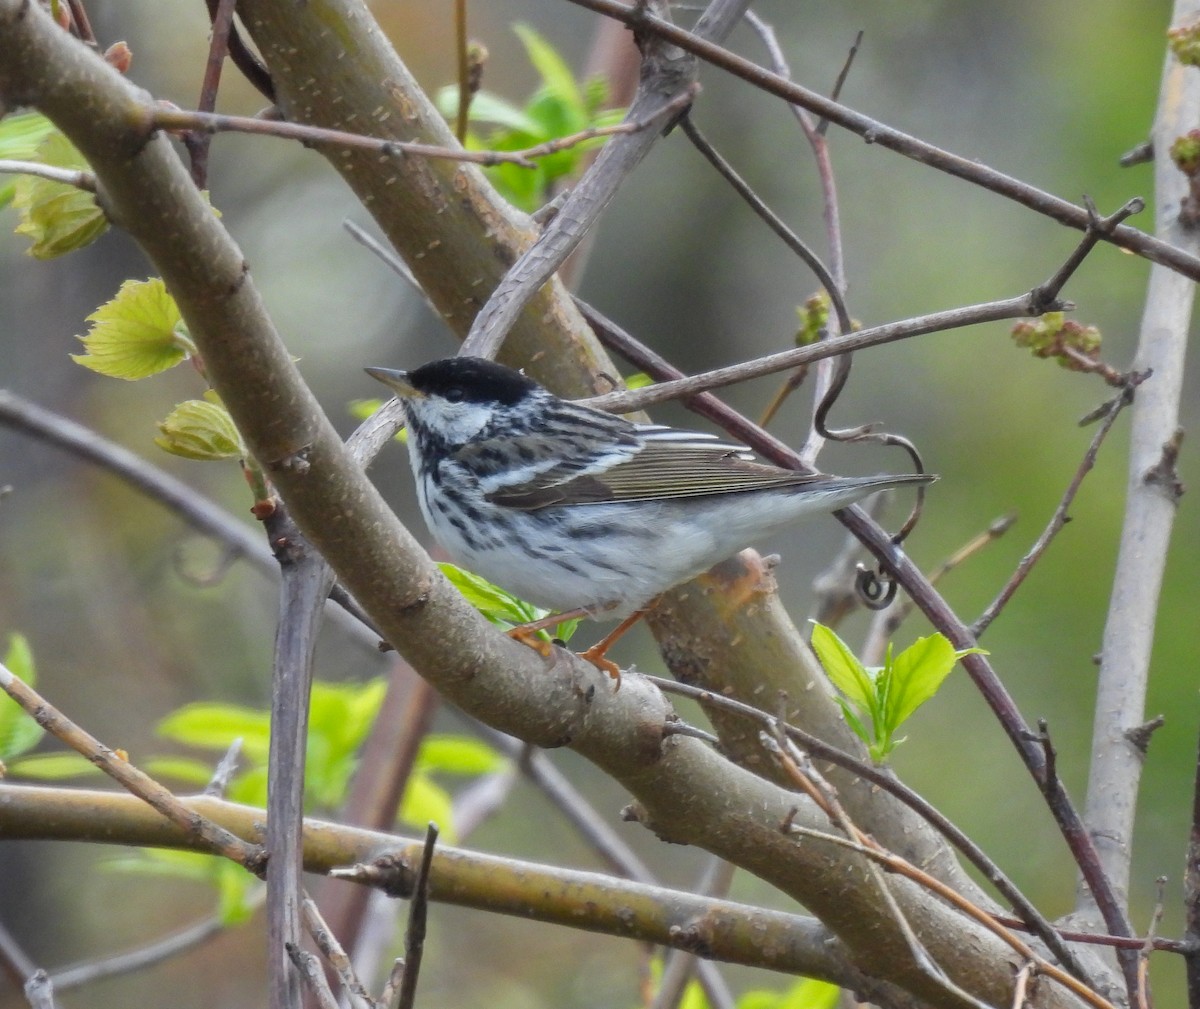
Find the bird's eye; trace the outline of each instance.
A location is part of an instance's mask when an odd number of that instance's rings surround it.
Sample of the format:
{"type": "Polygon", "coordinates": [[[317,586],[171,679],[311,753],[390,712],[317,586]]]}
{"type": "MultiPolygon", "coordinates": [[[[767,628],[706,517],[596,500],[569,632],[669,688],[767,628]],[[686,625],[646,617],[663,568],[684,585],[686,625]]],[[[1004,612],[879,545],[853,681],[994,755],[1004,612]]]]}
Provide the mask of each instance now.
{"type": "Polygon", "coordinates": [[[455,403],[461,402],[465,396],[464,390],[460,387],[452,387],[445,391],[444,397],[448,402],[455,403]]]}

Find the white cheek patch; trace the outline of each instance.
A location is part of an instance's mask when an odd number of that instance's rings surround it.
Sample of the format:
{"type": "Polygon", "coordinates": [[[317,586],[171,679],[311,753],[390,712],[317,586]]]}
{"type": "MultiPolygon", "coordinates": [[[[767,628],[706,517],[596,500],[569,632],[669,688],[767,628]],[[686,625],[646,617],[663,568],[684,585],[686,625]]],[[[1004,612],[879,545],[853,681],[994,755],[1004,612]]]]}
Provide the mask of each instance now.
{"type": "Polygon", "coordinates": [[[420,402],[421,415],[426,425],[439,432],[448,443],[454,445],[465,444],[478,436],[492,418],[494,413],[494,408],[482,404],[467,402],[452,403],[438,399],[427,399],[420,402]]]}

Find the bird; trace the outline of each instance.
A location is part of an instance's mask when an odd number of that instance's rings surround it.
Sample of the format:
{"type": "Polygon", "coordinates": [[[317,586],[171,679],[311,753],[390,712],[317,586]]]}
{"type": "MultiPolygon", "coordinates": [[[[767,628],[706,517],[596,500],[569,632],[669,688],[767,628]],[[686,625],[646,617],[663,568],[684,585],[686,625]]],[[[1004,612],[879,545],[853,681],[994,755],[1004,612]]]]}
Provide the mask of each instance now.
{"type": "MultiPolygon", "coordinates": [[[[713,434],[633,421],[557,396],[521,372],[484,358],[460,356],[430,362],[410,371],[371,367],[364,370],[392,390],[401,402],[407,423],[407,443],[420,509],[433,538],[453,561],[525,600],[558,613],[576,612],[592,618],[625,618],[618,633],[661,594],[810,513],[837,510],[884,488],[926,485],[937,478],[927,473],[849,477],[795,471],[760,462],[746,446],[726,442],[713,434]]],[[[611,674],[617,667],[603,656],[616,632],[583,655],[611,674]]]]}

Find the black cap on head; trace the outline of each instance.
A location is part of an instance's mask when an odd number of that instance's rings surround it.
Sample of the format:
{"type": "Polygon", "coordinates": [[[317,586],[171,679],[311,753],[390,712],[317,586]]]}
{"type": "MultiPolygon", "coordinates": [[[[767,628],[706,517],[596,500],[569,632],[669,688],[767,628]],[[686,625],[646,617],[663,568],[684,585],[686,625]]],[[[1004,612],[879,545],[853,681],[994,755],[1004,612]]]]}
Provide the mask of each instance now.
{"type": "Polygon", "coordinates": [[[515,405],[538,387],[534,381],[514,370],[489,360],[473,357],[455,357],[431,362],[407,373],[407,378],[414,388],[427,395],[461,401],[515,405]]]}

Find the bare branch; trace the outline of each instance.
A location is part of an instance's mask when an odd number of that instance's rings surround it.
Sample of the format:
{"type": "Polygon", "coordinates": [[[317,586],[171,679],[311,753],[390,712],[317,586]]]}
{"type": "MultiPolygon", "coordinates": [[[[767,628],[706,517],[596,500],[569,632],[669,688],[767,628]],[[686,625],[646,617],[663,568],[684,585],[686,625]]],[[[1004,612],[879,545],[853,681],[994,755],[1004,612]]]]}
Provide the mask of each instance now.
{"type": "MultiPolygon", "coordinates": [[[[1160,590],[1178,499],[1155,480],[1146,480],[1161,462],[1164,445],[1170,443],[1179,427],[1181,388],[1196,286],[1161,264],[1151,269],[1134,368],[1154,374],[1139,390],[1131,411],[1126,510],[1102,643],[1085,818],[1099,848],[1101,861],[1120,901],[1126,898],[1133,847],[1133,827],[1143,756],[1125,733],[1145,720],[1145,698],[1160,590]]],[[[1200,249],[1200,235],[1179,220],[1178,208],[1188,188],[1187,177],[1176,168],[1167,151],[1173,141],[1200,120],[1200,73],[1168,56],[1154,129],[1156,233],[1162,241],[1193,253],[1200,249]]],[[[1172,24],[1194,22],[1200,13],[1196,0],[1177,0],[1172,24]]],[[[1085,886],[1077,892],[1076,909],[1086,915],[1095,904],[1085,886]]],[[[1135,992],[1133,960],[1123,959],[1132,998],[1135,992]]]]}
{"type": "Polygon", "coordinates": [[[6,667],[0,663],[0,688],[48,732],[86,758],[209,851],[222,855],[256,872],[262,868],[262,850],[256,845],[248,843],[189,809],[166,788],[132,765],[124,755],[105,746],[71,720],[6,667]]]}
{"type": "Polygon", "coordinates": [[[0,174],[21,174],[39,177],[49,181],[62,183],[89,192],[96,192],[96,178],[90,171],[66,169],[40,163],[4,159],[0,159],[0,174]]]}
{"type": "MultiPolygon", "coordinates": [[[[1086,207],[1078,206],[973,160],[952,153],[883,124],[798,85],[692,33],[686,31],[646,11],[643,5],[630,5],[614,0],[569,0],[579,6],[619,20],[636,29],[665,40],[775,96],[802,107],[862,137],[863,141],[890,149],[937,170],[951,174],[1011,200],[1069,227],[1085,231],[1091,221],[1086,207]]],[[[1194,280],[1200,280],[1200,258],[1181,247],[1157,239],[1123,224],[1104,239],[1194,280]]]]}

